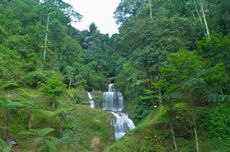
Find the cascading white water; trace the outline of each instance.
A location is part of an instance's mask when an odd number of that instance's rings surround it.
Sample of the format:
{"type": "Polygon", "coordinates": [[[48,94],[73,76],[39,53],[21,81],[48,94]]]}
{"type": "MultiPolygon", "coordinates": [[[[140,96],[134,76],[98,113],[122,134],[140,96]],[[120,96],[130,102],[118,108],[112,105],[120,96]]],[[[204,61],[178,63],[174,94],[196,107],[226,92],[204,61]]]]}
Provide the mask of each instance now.
{"type": "Polygon", "coordinates": [[[113,90],[114,91],[104,92],[103,95],[104,101],[103,106],[103,110],[110,111],[121,111],[123,108],[123,97],[121,93],[120,92],[116,92],[113,90]]]}
{"type": "Polygon", "coordinates": [[[128,118],[128,115],[124,113],[120,112],[120,113],[111,112],[115,118],[113,121],[114,131],[115,131],[114,135],[116,140],[119,139],[125,135],[125,133],[129,131],[130,130],[135,128],[135,126],[132,120],[128,118]]]}
{"type": "Polygon", "coordinates": [[[92,96],[88,91],[88,96],[90,100],[90,108],[94,109],[95,108],[95,104],[92,96]]]}
{"type": "Polygon", "coordinates": [[[135,126],[132,120],[128,118],[128,115],[122,112],[123,107],[124,109],[123,101],[123,97],[121,93],[116,91],[115,92],[114,86],[113,84],[109,84],[108,92],[104,92],[103,96],[104,100],[103,106],[103,110],[109,111],[113,114],[114,118],[113,120],[114,134],[114,138],[117,140],[124,136],[126,132],[127,132],[130,130],[135,128],[135,126]]]}

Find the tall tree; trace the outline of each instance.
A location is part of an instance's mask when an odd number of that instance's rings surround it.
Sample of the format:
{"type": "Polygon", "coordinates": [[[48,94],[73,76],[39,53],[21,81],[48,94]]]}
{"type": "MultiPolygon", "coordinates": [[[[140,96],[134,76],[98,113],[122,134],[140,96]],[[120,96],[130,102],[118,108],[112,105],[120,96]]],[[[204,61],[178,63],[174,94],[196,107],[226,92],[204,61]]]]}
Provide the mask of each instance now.
{"type": "Polygon", "coordinates": [[[174,101],[179,100],[186,101],[191,104],[192,117],[192,121],[194,125],[194,132],[196,144],[196,151],[199,152],[199,142],[198,137],[196,120],[195,103],[195,95],[196,91],[204,89],[205,83],[202,74],[203,69],[201,60],[199,56],[198,56],[193,52],[189,52],[185,50],[184,50],[177,53],[170,54],[167,60],[167,63],[161,68],[162,80],[163,84],[164,82],[165,90],[165,95],[167,94],[168,97],[170,101],[174,101]]]}

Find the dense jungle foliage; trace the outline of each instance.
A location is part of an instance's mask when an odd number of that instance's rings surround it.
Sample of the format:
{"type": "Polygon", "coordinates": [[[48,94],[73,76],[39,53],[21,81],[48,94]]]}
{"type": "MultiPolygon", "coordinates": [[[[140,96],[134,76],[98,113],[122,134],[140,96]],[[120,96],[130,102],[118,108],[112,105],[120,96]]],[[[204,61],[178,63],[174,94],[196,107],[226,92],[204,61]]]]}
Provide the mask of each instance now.
{"type": "Polygon", "coordinates": [[[0,7],[0,151],[43,152],[86,152],[90,151],[97,152],[103,151],[110,152],[169,152],[173,151],[190,152],[228,152],[230,148],[230,108],[229,104],[230,98],[230,0],[122,0],[114,13],[115,18],[119,27],[119,33],[111,36],[100,33],[95,23],[90,24],[89,29],[84,31],[80,31],[72,26],[71,22],[78,22],[83,17],[72,6],[61,0],[0,0],[0,7]],[[120,140],[115,142],[112,138],[109,114],[101,110],[102,100],[102,92],[106,90],[108,82],[114,82],[117,88],[124,94],[126,103],[126,110],[134,121],[137,127],[120,140]],[[92,92],[96,103],[96,109],[89,109],[88,104],[87,91],[92,92]],[[16,148],[9,146],[10,142],[14,137],[20,145],[16,148]]]}

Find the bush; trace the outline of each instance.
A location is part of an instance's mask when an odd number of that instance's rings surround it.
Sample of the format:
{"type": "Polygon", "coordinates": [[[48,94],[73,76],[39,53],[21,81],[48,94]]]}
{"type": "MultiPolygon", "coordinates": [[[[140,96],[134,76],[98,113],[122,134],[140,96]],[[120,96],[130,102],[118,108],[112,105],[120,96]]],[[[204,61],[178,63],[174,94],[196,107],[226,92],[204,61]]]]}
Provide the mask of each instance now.
{"type": "Polygon", "coordinates": [[[212,108],[206,109],[203,110],[198,112],[198,123],[197,123],[200,129],[207,133],[207,137],[208,136],[211,138],[220,138],[225,139],[230,136],[230,119],[229,114],[230,116],[230,110],[229,105],[227,105],[223,104],[212,108]]]}
{"type": "Polygon", "coordinates": [[[50,95],[55,98],[56,97],[63,95],[66,91],[66,86],[62,81],[62,80],[61,76],[54,72],[52,72],[46,76],[48,76],[48,77],[47,81],[43,83],[42,84],[42,91],[49,95],[50,95]]]}
{"type": "Polygon", "coordinates": [[[37,70],[37,71],[30,72],[25,75],[23,79],[23,81],[25,84],[25,85],[35,88],[39,87],[41,84],[42,83],[44,83],[47,79],[46,73],[45,72],[41,70],[37,70]]]}
{"type": "Polygon", "coordinates": [[[0,46],[0,79],[11,80],[11,81],[13,80],[20,83],[23,72],[21,59],[17,53],[1,45],[0,46]]]}

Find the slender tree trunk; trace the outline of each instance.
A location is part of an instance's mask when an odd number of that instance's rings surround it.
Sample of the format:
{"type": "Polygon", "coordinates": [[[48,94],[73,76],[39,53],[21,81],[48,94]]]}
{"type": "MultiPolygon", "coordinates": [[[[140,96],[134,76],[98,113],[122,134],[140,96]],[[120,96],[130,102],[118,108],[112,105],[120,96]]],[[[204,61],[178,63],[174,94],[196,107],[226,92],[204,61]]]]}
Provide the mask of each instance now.
{"type": "Polygon", "coordinates": [[[223,90],[221,86],[220,89],[221,96],[225,95],[223,93],[223,90]]]}
{"type": "Polygon", "coordinates": [[[195,113],[193,107],[192,91],[193,90],[189,90],[189,98],[192,108],[192,116],[194,128],[194,131],[196,143],[196,151],[199,152],[199,143],[197,131],[196,126],[196,120],[195,113]]]}
{"type": "Polygon", "coordinates": [[[39,148],[39,144],[37,144],[35,148],[35,152],[38,152],[39,148]]]}
{"type": "Polygon", "coordinates": [[[3,136],[5,141],[9,140],[8,139],[8,126],[9,118],[9,114],[8,110],[6,110],[5,121],[4,134],[3,136]]]}
{"type": "Polygon", "coordinates": [[[65,121],[65,117],[64,114],[61,114],[60,117],[60,126],[59,133],[61,137],[63,134],[65,121]]]}
{"type": "Polygon", "coordinates": [[[150,19],[152,23],[153,20],[152,7],[152,3],[151,0],[149,0],[149,6],[150,10],[149,8],[150,12],[150,19]]]}
{"type": "Polygon", "coordinates": [[[208,41],[210,42],[210,34],[208,24],[206,19],[206,15],[205,14],[202,0],[200,0],[200,4],[203,18],[206,30],[206,33],[208,37],[208,41]]]}
{"type": "Polygon", "coordinates": [[[222,87],[220,87],[221,98],[222,102],[224,99],[224,95],[222,87]]]}
{"type": "Polygon", "coordinates": [[[52,108],[55,109],[55,100],[53,100],[52,104],[52,108]]]}
{"type": "Polygon", "coordinates": [[[201,25],[203,25],[203,22],[199,12],[197,7],[196,5],[195,9],[198,17],[201,25]]]}
{"type": "Polygon", "coordinates": [[[159,89],[158,92],[159,104],[160,105],[162,105],[163,100],[162,102],[162,96],[161,89],[159,89]]]}
{"type": "Polygon", "coordinates": [[[177,151],[177,145],[175,136],[173,128],[171,121],[169,121],[170,128],[173,139],[175,151],[177,151]]]}
{"type": "Polygon", "coordinates": [[[44,52],[43,56],[44,55],[43,57],[45,61],[46,58],[47,44],[48,40],[48,36],[49,24],[49,18],[50,18],[48,14],[47,19],[46,32],[45,39],[44,52]]]}
{"type": "Polygon", "coordinates": [[[148,71],[146,74],[147,74],[147,79],[148,83],[147,81],[148,88],[151,88],[152,84],[152,80],[150,76],[151,74],[150,75],[148,71]]]}
{"type": "Polygon", "coordinates": [[[70,75],[69,77],[68,90],[70,90],[72,84],[71,80],[72,82],[72,79],[70,75]]]}
{"type": "Polygon", "coordinates": [[[194,127],[194,133],[196,141],[196,148],[197,152],[199,152],[199,143],[197,131],[196,126],[196,121],[195,114],[192,106],[192,115],[194,127]]]}
{"type": "Polygon", "coordinates": [[[33,125],[32,121],[33,123],[33,114],[34,113],[30,112],[28,118],[27,130],[31,128],[32,128],[32,123],[33,125]]]}
{"type": "Polygon", "coordinates": [[[61,65],[63,58],[63,49],[61,49],[59,60],[59,64],[61,65]]]}
{"type": "MultiPolygon", "coordinates": [[[[197,132],[196,126],[194,126],[194,132],[196,140],[196,148],[197,152],[199,152],[199,144],[197,132]]],[[[193,115],[193,117],[194,117],[194,116],[193,115]]]]}
{"type": "Polygon", "coordinates": [[[65,145],[67,146],[67,152],[71,152],[69,150],[69,144],[65,145]]]}

